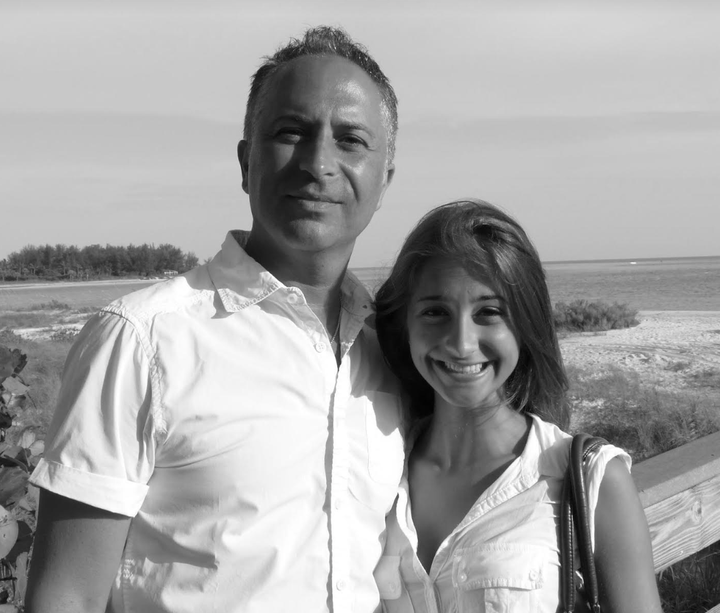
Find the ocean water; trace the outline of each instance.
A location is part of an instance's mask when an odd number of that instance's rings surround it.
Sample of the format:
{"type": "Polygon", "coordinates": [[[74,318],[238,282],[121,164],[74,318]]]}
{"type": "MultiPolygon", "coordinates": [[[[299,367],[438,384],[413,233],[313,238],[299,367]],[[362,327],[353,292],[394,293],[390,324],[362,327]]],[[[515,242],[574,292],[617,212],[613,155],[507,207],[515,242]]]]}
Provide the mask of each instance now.
{"type": "MultiPolygon", "coordinates": [[[[720,256],[703,258],[671,258],[638,260],[634,262],[623,260],[564,262],[548,262],[545,266],[552,302],[568,302],[578,299],[625,303],[638,310],[720,311],[720,256]]],[[[148,282],[107,282],[98,283],[56,284],[35,287],[7,285],[0,287],[0,311],[49,302],[54,299],[78,307],[100,307],[120,296],[146,286],[148,282]]],[[[388,268],[354,268],[353,271],[372,293],[386,277],[389,272],[388,268]]]]}
{"type": "MultiPolygon", "coordinates": [[[[713,257],[616,260],[549,262],[544,264],[552,302],[570,302],[577,299],[598,300],[610,303],[625,303],[638,310],[716,311],[720,311],[720,256],[713,257]]],[[[357,268],[352,270],[372,292],[389,274],[388,268],[357,268]]]]}

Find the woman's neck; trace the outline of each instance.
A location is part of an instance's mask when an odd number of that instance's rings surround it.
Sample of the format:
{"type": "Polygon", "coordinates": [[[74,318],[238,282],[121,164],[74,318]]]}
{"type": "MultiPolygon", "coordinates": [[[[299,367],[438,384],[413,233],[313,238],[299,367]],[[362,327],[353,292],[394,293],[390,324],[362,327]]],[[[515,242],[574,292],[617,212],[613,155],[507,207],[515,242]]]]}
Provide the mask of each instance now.
{"type": "Polygon", "coordinates": [[[495,407],[473,410],[462,409],[450,410],[440,410],[436,407],[428,428],[418,440],[414,452],[425,460],[435,465],[440,470],[451,472],[472,469],[479,466],[486,466],[511,456],[517,456],[522,452],[530,427],[530,419],[504,403],[495,407]]]}

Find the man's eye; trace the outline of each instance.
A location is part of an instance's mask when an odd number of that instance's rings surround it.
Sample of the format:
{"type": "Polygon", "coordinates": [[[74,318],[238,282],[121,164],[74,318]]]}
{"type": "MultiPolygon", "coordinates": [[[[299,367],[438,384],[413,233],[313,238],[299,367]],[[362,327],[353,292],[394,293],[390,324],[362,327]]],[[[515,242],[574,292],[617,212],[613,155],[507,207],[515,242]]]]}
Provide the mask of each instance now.
{"type": "Polygon", "coordinates": [[[338,143],[349,148],[357,148],[366,146],[365,141],[361,138],[357,136],[352,134],[348,134],[343,136],[338,139],[338,143]]]}
{"type": "Polygon", "coordinates": [[[299,142],[302,137],[302,130],[298,128],[290,127],[286,127],[278,130],[275,135],[278,140],[282,142],[293,143],[299,142]]]}

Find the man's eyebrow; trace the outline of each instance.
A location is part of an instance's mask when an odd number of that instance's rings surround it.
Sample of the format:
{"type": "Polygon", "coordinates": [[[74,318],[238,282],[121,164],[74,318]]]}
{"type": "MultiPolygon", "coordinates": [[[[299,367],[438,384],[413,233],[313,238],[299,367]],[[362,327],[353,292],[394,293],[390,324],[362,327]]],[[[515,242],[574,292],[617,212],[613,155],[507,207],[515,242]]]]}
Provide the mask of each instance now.
{"type": "Polygon", "coordinates": [[[273,123],[276,123],[284,121],[292,121],[292,122],[305,124],[310,122],[309,118],[303,115],[296,113],[287,113],[277,116],[273,121],[273,123]]]}
{"type": "MultiPolygon", "coordinates": [[[[302,125],[312,125],[313,121],[307,116],[297,113],[285,113],[277,116],[273,121],[273,125],[284,122],[290,122],[302,125]]],[[[349,120],[340,120],[335,123],[335,127],[344,130],[351,130],[362,131],[370,135],[374,134],[368,125],[360,122],[349,120]]]]}
{"type": "Polygon", "coordinates": [[[347,121],[338,122],[340,127],[344,129],[350,130],[354,130],[363,131],[367,133],[371,134],[372,132],[369,127],[365,124],[357,122],[347,121]]]}

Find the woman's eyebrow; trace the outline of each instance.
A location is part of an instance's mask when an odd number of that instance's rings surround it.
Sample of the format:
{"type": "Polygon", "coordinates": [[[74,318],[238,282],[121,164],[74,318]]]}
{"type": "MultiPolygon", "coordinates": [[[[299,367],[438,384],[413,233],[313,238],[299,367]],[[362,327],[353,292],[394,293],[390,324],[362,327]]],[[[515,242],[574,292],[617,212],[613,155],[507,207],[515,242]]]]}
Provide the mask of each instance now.
{"type": "MultiPolygon", "coordinates": [[[[432,301],[447,300],[447,296],[440,294],[430,294],[432,295],[421,296],[416,299],[418,302],[425,301],[432,301]]],[[[506,302],[505,298],[502,296],[494,294],[486,295],[481,295],[477,296],[472,300],[479,301],[487,301],[496,300],[506,302]]]]}

